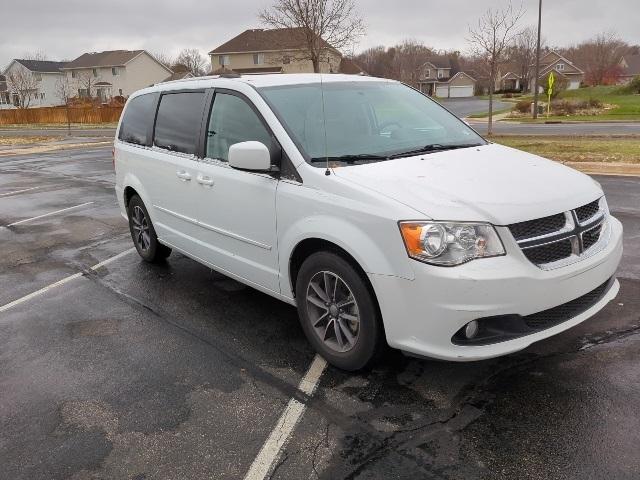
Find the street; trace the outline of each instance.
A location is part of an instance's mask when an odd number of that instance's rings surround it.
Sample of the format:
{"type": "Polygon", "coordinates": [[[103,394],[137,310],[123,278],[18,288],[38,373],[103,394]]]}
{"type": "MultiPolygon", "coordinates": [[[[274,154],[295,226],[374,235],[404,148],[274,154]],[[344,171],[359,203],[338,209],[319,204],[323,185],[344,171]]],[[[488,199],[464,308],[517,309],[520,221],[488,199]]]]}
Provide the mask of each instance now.
{"type": "MultiPolygon", "coordinates": [[[[315,356],[303,334],[294,308],[229,279],[175,252],[164,265],[145,264],[132,249],[127,223],[120,214],[115,197],[111,147],[104,146],[0,158],[0,448],[1,478],[14,480],[59,479],[244,478],[293,397],[306,411],[290,431],[270,479],[328,478],[563,479],[587,478],[636,479],[640,470],[640,390],[640,197],[640,177],[597,176],[608,197],[611,212],[625,224],[625,253],[618,275],[621,285],[620,295],[595,317],[570,330],[507,357],[475,363],[450,363],[415,359],[390,351],[373,370],[352,375],[327,366],[313,396],[298,389],[315,356]]],[[[529,131],[589,128],[581,125],[521,125],[529,131]]]]}

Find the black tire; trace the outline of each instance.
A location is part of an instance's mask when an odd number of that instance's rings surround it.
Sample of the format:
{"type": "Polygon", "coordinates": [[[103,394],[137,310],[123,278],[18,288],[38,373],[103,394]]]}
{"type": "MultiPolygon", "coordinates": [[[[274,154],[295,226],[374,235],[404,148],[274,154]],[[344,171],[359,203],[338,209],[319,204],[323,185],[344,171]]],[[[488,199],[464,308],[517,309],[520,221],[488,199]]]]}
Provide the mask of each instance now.
{"type": "Polygon", "coordinates": [[[147,210],[139,195],[135,195],[129,200],[128,209],[129,226],[132,239],[138,253],[143,260],[150,263],[162,263],[171,253],[171,249],[168,247],[159,243],[156,233],[147,210]]]}
{"type": "Polygon", "coordinates": [[[380,355],[386,346],[380,313],[375,297],[367,281],[358,270],[342,257],[331,252],[322,251],[313,254],[304,261],[298,274],[295,286],[299,318],[306,336],[316,351],[332,365],[347,371],[356,371],[370,366],[380,355]],[[318,305],[318,301],[323,299],[317,291],[322,282],[324,278],[324,292],[333,290],[333,299],[330,294],[324,306],[318,305]],[[358,316],[358,330],[354,329],[355,322],[345,318],[358,316]],[[322,322],[326,312],[326,324],[322,322]],[[337,307],[347,304],[352,304],[347,307],[337,307]],[[341,301],[336,301],[336,297],[341,297],[341,301]],[[351,297],[356,301],[348,302],[351,297]]]}

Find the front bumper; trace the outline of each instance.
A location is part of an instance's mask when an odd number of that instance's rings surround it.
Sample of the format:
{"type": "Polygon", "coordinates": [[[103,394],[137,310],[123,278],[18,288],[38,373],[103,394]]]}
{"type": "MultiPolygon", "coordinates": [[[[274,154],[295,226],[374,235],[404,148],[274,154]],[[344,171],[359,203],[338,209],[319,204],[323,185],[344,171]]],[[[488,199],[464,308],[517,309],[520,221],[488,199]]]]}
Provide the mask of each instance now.
{"type": "Polygon", "coordinates": [[[388,343],[392,347],[417,355],[452,361],[470,361],[491,358],[522,350],[533,343],[571,328],[595,314],[617,295],[620,285],[616,279],[607,292],[587,310],[559,324],[535,333],[487,345],[457,345],[452,342],[453,335],[471,320],[502,315],[531,315],[566,303],[588,293],[614,276],[622,255],[622,225],[616,218],[609,217],[611,236],[608,244],[598,253],[566,267],[545,271],[529,262],[515,243],[504,242],[507,256],[476,260],[456,267],[439,267],[412,261],[415,272],[415,280],[406,280],[398,277],[369,274],[381,309],[388,343]]]}

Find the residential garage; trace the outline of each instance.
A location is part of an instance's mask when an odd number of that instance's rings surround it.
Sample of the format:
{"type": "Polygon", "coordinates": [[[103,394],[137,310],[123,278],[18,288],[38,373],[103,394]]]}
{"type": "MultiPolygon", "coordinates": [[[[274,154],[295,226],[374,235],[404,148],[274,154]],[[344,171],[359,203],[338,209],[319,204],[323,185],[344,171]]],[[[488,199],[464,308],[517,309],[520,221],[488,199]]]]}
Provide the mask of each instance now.
{"type": "Polygon", "coordinates": [[[469,75],[463,72],[458,72],[446,82],[438,83],[436,87],[436,96],[440,98],[457,98],[470,97],[474,96],[476,80],[469,75]]]}

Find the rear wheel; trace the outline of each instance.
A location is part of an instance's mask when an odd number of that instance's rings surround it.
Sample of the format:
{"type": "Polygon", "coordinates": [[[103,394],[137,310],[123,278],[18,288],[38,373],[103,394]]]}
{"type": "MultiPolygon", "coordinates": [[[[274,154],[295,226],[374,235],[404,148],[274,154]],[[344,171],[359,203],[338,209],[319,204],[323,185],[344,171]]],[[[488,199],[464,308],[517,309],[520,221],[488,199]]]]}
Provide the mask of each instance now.
{"type": "Polygon", "coordinates": [[[361,369],[371,364],[382,350],[384,343],[381,321],[376,302],[367,282],[351,264],[341,257],[331,252],[318,252],[307,258],[301,266],[296,283],[296,292],[298,311],[303,330],[316,351],[330,363],[342,369],[352,371],[361,369]]]}
{"type": "Polygon", "coordinates": [[[171,249],[168,247],[159,243],[157,237],[156,233],[146,208],[140,197],[135,194],[130,200],[128,207],[129,225],[132,239],[139,254],[146,262],[155,263],[161,262],[171,254],[171,249]]]}

